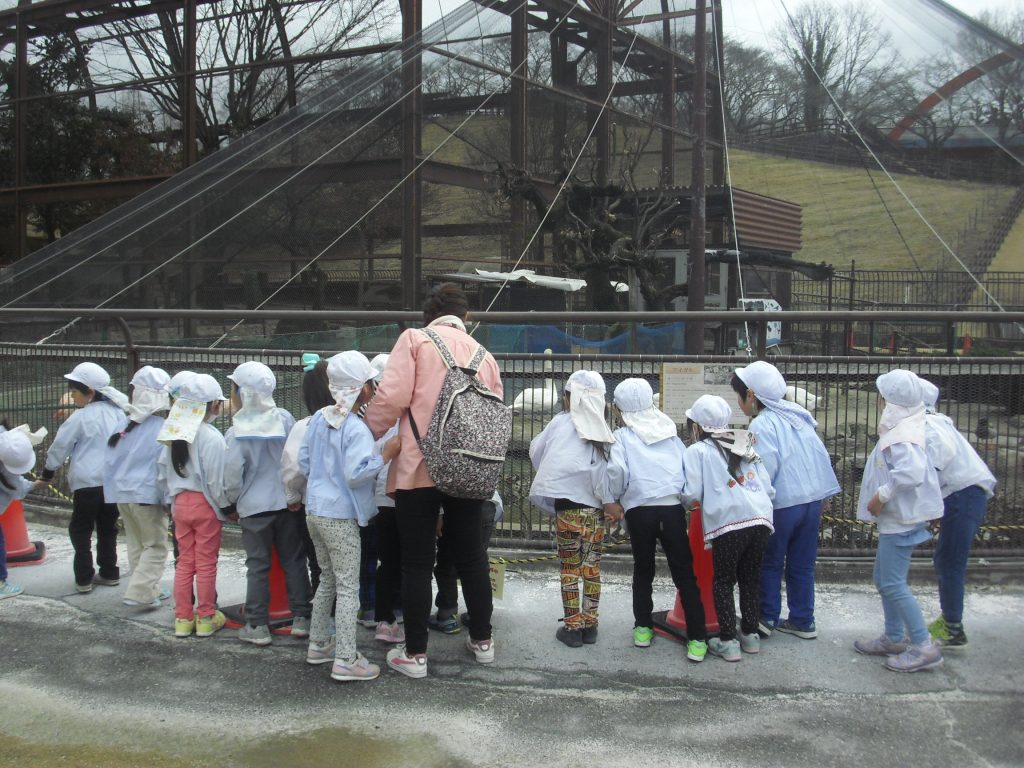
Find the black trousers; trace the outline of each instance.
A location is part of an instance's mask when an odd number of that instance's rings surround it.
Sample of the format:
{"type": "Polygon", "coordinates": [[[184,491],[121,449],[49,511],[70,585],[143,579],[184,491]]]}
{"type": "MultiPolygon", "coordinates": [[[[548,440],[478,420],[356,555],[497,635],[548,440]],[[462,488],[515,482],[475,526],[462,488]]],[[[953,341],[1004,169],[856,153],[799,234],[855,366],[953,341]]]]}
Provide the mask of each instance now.
{"type": "Polygon", "coordinates": [[[642,506],[627,510],[625,518],[629,533],[634,562],[632,591],[635,626],[652,628],[652,586],[656,568],[656,546],[660,542],[665,555],[673,581],[679,593],[686,621],[687,639],[706,641],[705,613],[693,569],[693,560],[688,540],[685,511],[682,505],[668,506],[642,506]]]}
{"type": "Polygon", "coordinates": [[[478,641],[491,639],[490,621],[493,607],[486,553],[481,542],[481,500],[460,499],[443,494],[434,487],[395,491],[396,517],[402,555],[403,597],[407,654],[426,653],[428,638],[428,622],[431,606],[431,583],[436,554],[436,528],[439,511],[443,507],[445,514],[445,535],[449,536],[458,575],[471,619],[470,637],[478,641]]]}
{"type": "Polygon", "coordinates": [[[741,630],[744,635],[756,632],[759,618],[760,579],[764,552],[771,531],[766,525],[756,525],[726,533],[712,539],[713,576],[713,589],[714,603],[720,626],[720,640],[736,640],[736,623],[734,585],[738,584],[741,615],[741,630]]]}
{"type": "MultiPolygon", "coordinates": [[[[438,589],[435,601],[439,616],[446,617],[458,613],[458,590],[457,573],[450,541],[443,535],[438,540],[436,561],[434,576],[438,589]]],[[[482,507],[481,541],[486,554],[496,525],[494,519],[496,508],[493,502],[484,501],[482,507]]]]}
{"type": "Polygon", "coordinates": [[[102,486],[75,490],[73,494],[73,510],[68,530],[74,553],[73,567],[76,583],[82,586],[91,583],[95,573],[92,551],[92,534],[96,532],[96,563],[102,578],[118,579],[120,575],[117,563],[117,520],[119,515],[117,505],[105,503],[102,486]]]}
{"type": "Polygon", "coordinates": [[[378,507],[378,514],[372,523],[377,528],[377,553],[379,560],[376,573],[375,608],[375,621],[391,623],[395,621],[395,610],[402,607],[401,591],[402,587],[402,564],[401,551],[395,507],[378,507]]]}

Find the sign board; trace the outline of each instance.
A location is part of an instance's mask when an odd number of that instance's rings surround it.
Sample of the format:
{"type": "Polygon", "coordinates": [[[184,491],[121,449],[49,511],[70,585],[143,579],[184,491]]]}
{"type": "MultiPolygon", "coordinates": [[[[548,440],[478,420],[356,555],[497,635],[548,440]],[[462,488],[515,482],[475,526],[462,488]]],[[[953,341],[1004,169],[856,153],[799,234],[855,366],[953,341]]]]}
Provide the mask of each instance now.
{"type": "Polygon", "coordinates": [[[703,394],[720,395],[732,408],[733,416],[729,423],[735,425],[747,425],[748,419],[738,407],[736,393],[731,389],[730,382],[736,366],[732,364],[704,363],[666,363],[662,365],[660,403],[661,410],[671,417],[676,423],[685,424],[686,420],[685,411],[703,394]]]}
{"type": "Polygon", "coordinates": [[[503,599],[503,590],[506,568],[506,563],[492,563],[489,564],[489,574],[492,593],[492,597],[496,599],[503,599]]]}

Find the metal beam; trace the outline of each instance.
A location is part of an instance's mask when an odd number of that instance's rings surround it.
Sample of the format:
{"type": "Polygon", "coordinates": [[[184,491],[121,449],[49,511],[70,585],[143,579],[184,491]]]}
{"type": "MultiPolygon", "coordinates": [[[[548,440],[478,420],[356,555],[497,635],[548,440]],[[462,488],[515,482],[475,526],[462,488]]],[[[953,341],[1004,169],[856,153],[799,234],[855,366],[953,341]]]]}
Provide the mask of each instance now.
{"type": "Polygon", "coordinates": [[[413,309],[419,305],[419,295],[422,273],[421,232],[422,210],[422,177],[416,166],[422,151],[422,56],[420,42],[422,35],[422,0],[402,0],[403,59],[402,74],[403,91],[406,95],[402,101],[402,150],[401,163],[403,183],[402,188],[402,297],[404,309],[413,309]]]}
{"type": "MultiPolygon", "coordinates": [[[[699,311],[704,309],[706,267],[705,262],[706,194],[705,163],[706,116],[706,13],[706,0],[696,0],[695,41],[693,103],[693,142],[691,159],[692,171],[692,196],[689,238],[689,267],[687,309],[691,311],[699,311]]],[[[704,322],[692,321],[686,324],[686,351],[690,354],[704,354],[704,322]]]]}

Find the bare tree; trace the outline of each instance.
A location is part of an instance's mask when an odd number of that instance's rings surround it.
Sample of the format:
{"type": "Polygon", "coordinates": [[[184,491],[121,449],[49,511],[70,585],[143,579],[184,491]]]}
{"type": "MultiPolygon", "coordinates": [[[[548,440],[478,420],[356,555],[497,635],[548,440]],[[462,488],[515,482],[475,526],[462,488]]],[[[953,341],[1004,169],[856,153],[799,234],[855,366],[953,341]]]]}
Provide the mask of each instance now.
{"type": "MultiPolygon", "coordinates": [[[[1024,133],[1024,63],[1016,59],[993,69],[965,89],[965,94],[970,101],[975,122],[993,127],[1001,143],[1024,133]]],[[[982,13],[978,18],[979,22],[1009,39],[1018,42],[1024,39],[1024,10],[1018,9],[1010,13],[982,13]]],[[[965,63],[962,69],[984,62],[1004,51],[977,35],[965,32],[960,35],[957,47],[965,63]]]]}
{"type": "MultiPolygon", "coordinates": [[[[242,66],[286,58],[305,57],[344,48],[392,22],[396,12],[393,7],[380,5],[373,0],[358,0],[285,3],[274,0],[225,0],[200,7],[197,23],[196,68],[202,70],[217,68],[223,72],[197,77],[197,98],[199,109],[199,140],[204,154],[217,149],[225,138],[241,135],[288,108],[290,96],[321,77],[324,63],[305,60],[285,66],[242,66]]],[[[104,27],[115,38],[123,65],[110,67],[115,72],[130,79],[158,79],[140,86],[159,109],[178,124],[183,119],[183,72],[187,70],[182,24],[175,11],[161,11],[151,16],[115,21],[104,27]]]]}

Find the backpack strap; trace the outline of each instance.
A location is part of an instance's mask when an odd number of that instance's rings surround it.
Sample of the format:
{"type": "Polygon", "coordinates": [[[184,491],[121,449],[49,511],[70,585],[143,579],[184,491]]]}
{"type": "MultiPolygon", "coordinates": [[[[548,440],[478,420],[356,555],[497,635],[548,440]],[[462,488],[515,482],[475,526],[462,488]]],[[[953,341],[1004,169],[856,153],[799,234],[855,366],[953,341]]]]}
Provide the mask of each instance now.
{"type": "Polygon", "coordinates": [[[458,368],[470,374],[475,376],[486,355],[486,350],[483,346],[478,344],[474,354],[467,366],[459,366],[444,340],[430,327],[421,329],[437,350],[448,368],[451,369],[458,368]]]}

